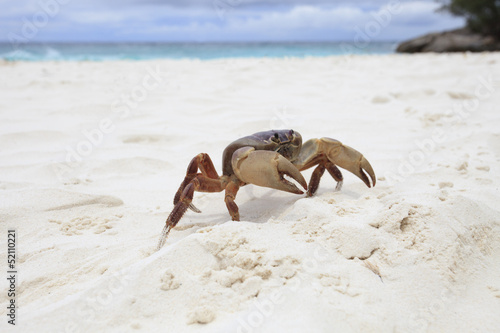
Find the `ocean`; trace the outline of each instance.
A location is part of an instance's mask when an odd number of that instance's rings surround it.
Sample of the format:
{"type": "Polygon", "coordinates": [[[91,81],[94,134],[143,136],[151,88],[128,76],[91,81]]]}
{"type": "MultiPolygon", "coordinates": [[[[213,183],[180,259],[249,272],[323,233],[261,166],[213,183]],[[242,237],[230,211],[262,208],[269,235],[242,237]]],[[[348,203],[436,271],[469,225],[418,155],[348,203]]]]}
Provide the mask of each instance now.
{"type": "Polygon", "coordinates": [[[273,57],[277,58],[290,57],[319,57],[352,54],[386,54],[393,53],[397,45],[393,42],[377,42],[362,44],[358,44],[343,42],[309,42],[297,43],[285,42],[279,43],[263,42],[261,43],[31,43],[15,45],[7,43],[0,43],[0,59],[8,60],[41,61],[49,61],[68,60],[72,61],[137,60],[162,59],[181,59],[185,58],[207,60],[211,59],[253,57],[259,58],[264,57],[273,57]]]}

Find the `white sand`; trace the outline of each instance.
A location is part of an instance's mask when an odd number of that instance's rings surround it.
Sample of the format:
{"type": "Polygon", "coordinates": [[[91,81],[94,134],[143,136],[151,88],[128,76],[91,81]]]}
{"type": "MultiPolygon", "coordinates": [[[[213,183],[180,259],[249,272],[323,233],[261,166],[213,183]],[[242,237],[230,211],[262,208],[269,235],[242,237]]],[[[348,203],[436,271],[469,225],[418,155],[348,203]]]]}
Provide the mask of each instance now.
{"type": "Polygon", "coordinates": [[[24,332],[135,332],[339,332],[498,331],[500,324],[500,109],[500,54],[459,54],[455,55],[366,56],[279,60],[259,59],[196,61],[29,63],[0,63],[0,149],[1,289],[0,332],[11,326],[7,325],[6,228],[17,228],[18,268],[17,301],[17,326],[24,332]],[[196,194],[194,202],[204,213],[187,212],[160,252],[153,251],[190,158],[203,151],[211,155],[219,173],[224,146],[239,137],[271,128],[294,128],[306,139],[325,136],[336,138],[364,153],[378,175],[377,187],[370,189],[346,170],[343,191],[334,193],[335,182],[326,174],[315,199],[252,186],[241,189],[237,198],[242,222],[231,222],[221,194],[196,194]],[[125,107],[119,97],[136,93],[135,107],[125,107]]]}

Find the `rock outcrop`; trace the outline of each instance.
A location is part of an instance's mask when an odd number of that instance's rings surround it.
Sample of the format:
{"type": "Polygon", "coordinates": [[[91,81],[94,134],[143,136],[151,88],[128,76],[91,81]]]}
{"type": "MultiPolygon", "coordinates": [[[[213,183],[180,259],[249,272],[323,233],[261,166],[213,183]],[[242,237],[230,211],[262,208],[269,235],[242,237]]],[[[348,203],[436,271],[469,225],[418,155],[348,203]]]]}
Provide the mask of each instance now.
{"type": "Polygon", "coordinates": [[[402,53],[431,52],[463,52],[468,51],[472,52],[493,51],[500,51],[500,40],[497,39],[491,36],[486,36],[472,32],[466,28],[438,33],[432,33],[401,43],[398,47],[396,51],[402,53]]]}

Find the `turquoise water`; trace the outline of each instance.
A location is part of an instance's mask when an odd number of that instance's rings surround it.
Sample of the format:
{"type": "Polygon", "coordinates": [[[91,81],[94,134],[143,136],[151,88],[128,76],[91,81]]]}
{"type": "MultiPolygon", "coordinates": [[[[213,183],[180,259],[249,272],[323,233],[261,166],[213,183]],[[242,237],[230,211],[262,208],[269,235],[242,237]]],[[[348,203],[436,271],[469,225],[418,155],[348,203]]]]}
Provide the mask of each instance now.
{"type": "Polygon", "coordinates": [[[351,54],[384,54],[393,53],[396,47],[396,43],[380,42],[361,45],[341,42],[331,42],[329,43],[83,43],[79,44],[71,43],[36,43],[21,44],[17,46],[6,43],[0,45],[0,59],[11,60],[43,61],[62,60],[90,60],[94,61],[111,60],[137,60],[160,59],[166,58],[171,59],[187,58],[204,60],[208,59],[254,57],[304,57],[311,56],[315,57],[351,54]]]}

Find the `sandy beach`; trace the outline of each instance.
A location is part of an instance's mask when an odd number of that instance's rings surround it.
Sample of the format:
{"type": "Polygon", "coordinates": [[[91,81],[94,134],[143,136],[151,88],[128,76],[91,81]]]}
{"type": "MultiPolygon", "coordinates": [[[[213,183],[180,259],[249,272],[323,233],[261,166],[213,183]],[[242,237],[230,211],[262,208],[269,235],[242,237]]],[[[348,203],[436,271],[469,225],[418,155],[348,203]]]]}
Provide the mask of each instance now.
{"type": "MultiPolygon", "coordinates": [[[[0,331],[39,332],[380,332],[494,332],[500,328],[500,53],[357,56],[315,58],[77,62],[0,62],[0,201],[2,281],[0,299],[0,331]],[[290,128],[300,132],[304,139],[332,137],[362,152],[376,171],[378,185],[369,189],[354,175],[344,170],[344,187],[336,193],[334,180],[326,173],[315,198],[249,185],[240,190],[236,199],[242,221],[232,222],[224,203],[224,193],[195,193],[194,203],[203,213],[187,212],[158,253],[154,250],[167,216],[173,208],[172,199],[185,174],[189,161],[200,152],[208,153],[221,174],[223,148],[236,139],[259,131],[290,128]],[[15,328],[8,323],[11,299],[8,295],[7,230],[16,230],[15,328]]],[[[302,172],[307,181],[312,172],[302,172]]]]}

